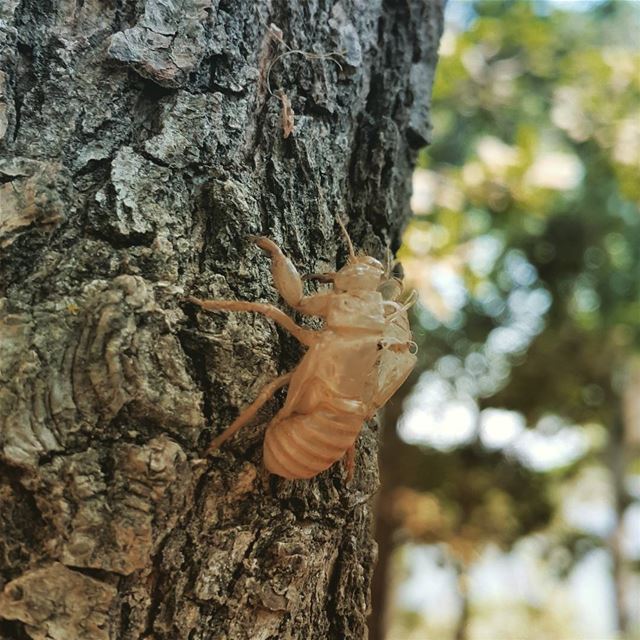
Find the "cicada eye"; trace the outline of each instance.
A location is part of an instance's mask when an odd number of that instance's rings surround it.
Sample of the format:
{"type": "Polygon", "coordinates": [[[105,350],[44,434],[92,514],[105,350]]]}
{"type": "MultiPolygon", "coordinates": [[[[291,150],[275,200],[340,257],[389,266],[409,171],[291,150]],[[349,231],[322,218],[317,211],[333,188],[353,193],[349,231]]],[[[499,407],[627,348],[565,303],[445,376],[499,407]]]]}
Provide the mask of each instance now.
{"type": "Polygon", "coordinates": [[[378,288],[378,290],[381,294],[384,300],[397,300],[400,295],[402,294],[403,288],[401,281],[395,278],[392,278],[387,280],[383,280],[378,288]]]}

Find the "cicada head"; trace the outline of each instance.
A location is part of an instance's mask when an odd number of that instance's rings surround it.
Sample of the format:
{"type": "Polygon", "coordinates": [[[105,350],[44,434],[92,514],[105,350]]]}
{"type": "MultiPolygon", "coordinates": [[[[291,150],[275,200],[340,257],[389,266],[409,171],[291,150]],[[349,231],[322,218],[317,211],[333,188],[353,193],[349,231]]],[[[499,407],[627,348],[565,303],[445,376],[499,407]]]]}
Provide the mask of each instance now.
{"type": "Polygon", "coordinates": [[[370,256],[353,256],[345,266],[336,273],[333,280],[335,289],[342,292],[355,291],[373,291],[377,290],[385,273],[385,269],[381,262],[370,256]]]}
{"type": "Polygon", "coordinates": [[[376,291],[378,288],[385,273],[385,269],[383,265],[379,260],[367,255],[356,255],[353,244],[343,221],[337,216],[336,220],[343,234],[349,250],[349,256],[347,264],[333,276],[333,280],[334,288],[339,292],[364,291],[376,291]]]}

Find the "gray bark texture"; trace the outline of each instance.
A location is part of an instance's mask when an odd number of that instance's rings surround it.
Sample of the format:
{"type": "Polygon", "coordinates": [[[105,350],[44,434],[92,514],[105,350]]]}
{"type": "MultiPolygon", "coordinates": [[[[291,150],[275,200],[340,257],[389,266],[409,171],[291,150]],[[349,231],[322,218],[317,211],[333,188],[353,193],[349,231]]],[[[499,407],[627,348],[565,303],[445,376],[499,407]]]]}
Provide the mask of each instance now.
{"type": "MultiPolygon", "coordinates": [[[[252,314],[205,314],[185,301],[185,295],[278,302],[265,257],[246,238],[251,232],[275,238],[304,273],[331,270],[345,259],[345,245],[336,230],[335,215],[344,215],[356,246],[381,258],[388,243],[394,248],[407,215],[412,162],[429,137],[429,97],[442,21],[441,0],[308,0],[0,0],[0,605],[0,639],[363,639],[375,549],[371,536],[371,498],[378,484],[376,424],[365,425],[358,443],[355,479],[347,484],[340,463],[310,481],[289,482],[267,474],[260,461],[264,426],[284,396],[268,404],[258,421],[208,459],[201,458],[206,446],[273,377],[294,367],[303,352],[296,341],[266,319],[252,314]],[[283,107],[288,99],[295,114],[292,132],[286,137],[283,107]]],[[[316,319],[296,319],[317,328],[316,319]]]]}

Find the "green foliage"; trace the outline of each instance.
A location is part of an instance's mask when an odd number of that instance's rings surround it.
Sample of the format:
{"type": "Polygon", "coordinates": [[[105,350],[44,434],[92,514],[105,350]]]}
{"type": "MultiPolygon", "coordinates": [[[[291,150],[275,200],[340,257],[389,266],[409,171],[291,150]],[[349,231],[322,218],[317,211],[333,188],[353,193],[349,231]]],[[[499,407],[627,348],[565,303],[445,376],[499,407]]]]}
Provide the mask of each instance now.
{"type": "MultiPolygon", "coordinates": [[[[640,53],[633,45],[631,25],[640,23],[640,4],[609,1],[588,12],[562,12],[540,1],[480,0],[472,4],[476,16],[466,32],[445,35],[434,89],[432,146],[421,153],[415,180],[413,217],[401,253],[408,279],[421,293],[421,303],[413,313],[422,369],[443,372],[442,361],[463,363],[447,380],[451,388],[462,389],[483,407],[503,407],[523,413],[530,428],[547,413],[607,434],[611,441],[591,448],[582,461],[589,461],[621,443],[622,398],[627,364],[640,347],[640,53]]],[[[579,460],[563,470],[533,471],[503,451],[486,451],[477,440],[447,452],[422,447],[404,457],[396,481],[412,490],[405,524],[422,541],[442,540],[465,563],[488,541],[509,548],[518,538],[548,523],[552,515],[549,496],[581,464],[579,460]],[[419,517],[421,501],[433,524],[430,530],[419,517]],[[438,503],[437,517],[424,496],[438,503]]],[[[556,525],[557,547],[569,554],[565,572],[585,553],[604,541],[596,536],[556,525]]],[[[639,463],[628,450],[630,469],[639,463]]]]}
{"type": "MultiPolygon", "coordinates": [[[[492,329],[504,324],[506,313],[487,313],[487,298],[497,296],[506,304],[509,294],[523,285],[512,279],[504,263],[509,251],[520,250],[539,275],[536,284],[550,292],[553,302],[546,319],[546,328],[511,381],[511,394],[499,403],[534,414],[534,410],[559,412],[571,420],[610,419],[606,409],[616,405],[615,370],[619,370],[630,351],[640,346],[640,120],[640,54],[613,36],[603,42],[603,33],[624,34],[624,26],[638,11],[631,3],[606,3],[590,14],[553,11],[547,15],[536,15],[536,2],[474,2],[478,17],[469,30],[445,41],[434,90],[434,143],[421,157],[420,164],[435,191],[434,201],[420,209],[407,232],[404,253],[412,276],[412,257],[434,256],[449,261],[466,286],[467,304],[456,312],[440,315],[428,299],[416,318],[442,349],[476,350],[492,329]],[[477,239],[498,238],[502,250],[489,269],[478,270],[468,255],[483,249],[477,239]],[[563,371],[546,382],[545,371],[563,371]]],[[[438,355],[432,344],[426,365],[438,355]]]]}
{"type": "Polygon", "coordinates": [[[396,499],[396,516],[413,540],[428,542],[446,541],[456,558],[467,565],[488,541],[508,550],[521,536],[547,525],[552,515],[551,504],[543,477],[502,453],[488,451],[476,441],[451,452],[443,452],[423,447],[412,447],[403,451],[401,467],[396,478],[398,484],[413,489],[398,492],[396,499]]]}

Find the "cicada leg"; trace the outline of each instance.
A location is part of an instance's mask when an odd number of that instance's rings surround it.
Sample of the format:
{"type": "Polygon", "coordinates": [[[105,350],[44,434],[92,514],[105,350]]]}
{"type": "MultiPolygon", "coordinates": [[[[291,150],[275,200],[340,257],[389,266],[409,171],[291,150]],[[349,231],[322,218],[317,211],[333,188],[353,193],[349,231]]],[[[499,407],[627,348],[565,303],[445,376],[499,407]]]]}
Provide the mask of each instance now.
{"type": "Polygon", "coordinates": [[[266,237],[251,236],[250,238],[260,249],[269,254],[271,261],[271,270],[274,283],[279,292],[288,305],[294,308],[298,306],[303,297],[303,284],[302,279],[295,266],[291,261],[282,251],[274,241],[266,237]]]}
{"type": "Polygon", "coordinates": [[[301,327],[282,311],[276,307],[269,304],[244,301],[222,300],[201,300],[190,295],[187,300],[199,306],[207,311],[229,311],[252,312],[260,313],[271,319],[288,331],[302,343],[307,346],[314,344],[317,339],[317,332],[312,330],[301,327]]]}
{"type": "Polygon", "coordinates": [[[316,315],[323,316],[326,312],[329,300],[330,293],[323,292],[308,296],[304,295],[303,280],[295,266],[274,241],[266,237],[260,237],[252,236],[251,238],[259,248],[269,254],[271,261],[271,271],[275,286],[286,303],[295,310],[307,315],[316,315]]]}
{"type": "Polygon", "coordinates": [[[252,420],[263,405],[271,399],[277,390],[288,384],[293,372],[289,372],[278,377],[264,387],[253,402],[241,412],[231,425],[218,436],[214,438],[207,449],[206,456],[218,448],[252,420]]]}

